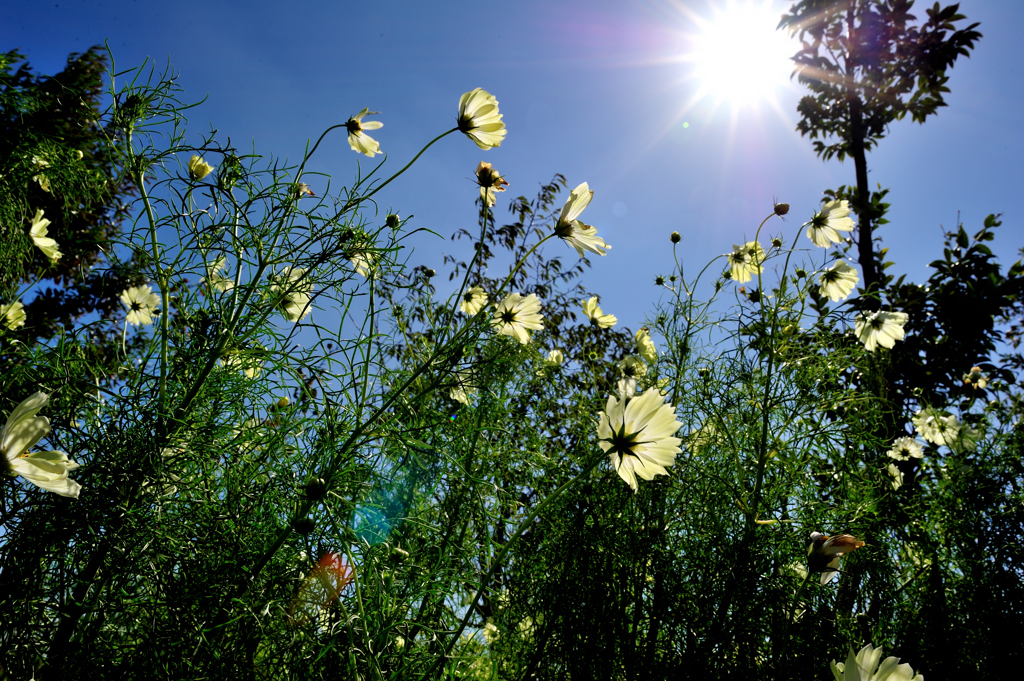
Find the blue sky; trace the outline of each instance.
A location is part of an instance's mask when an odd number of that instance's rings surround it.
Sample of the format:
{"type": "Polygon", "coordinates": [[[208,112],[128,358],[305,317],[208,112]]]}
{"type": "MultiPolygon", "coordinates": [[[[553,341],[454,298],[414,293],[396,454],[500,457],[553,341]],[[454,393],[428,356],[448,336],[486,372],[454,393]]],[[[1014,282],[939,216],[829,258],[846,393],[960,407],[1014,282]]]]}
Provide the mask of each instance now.
{"type": "MultiPolygon", "coordinates": [[[[769,230],[791,240],[817,207],[824,189],[855,182],[852,163],[822,163],[795,130],[800,86],[785,80],[770,99],[738,108],[710,97],[693,99],[701,85],[688,58],[710,19],[729,5],[729,0],[586,0],[491,3],[383,1],[372,3],[81,0],[6,3],[0,48],[25,51],[37,72],[58,71],[69,53],[108,40],[119,68],[138,65],[147,57],[178,69],[187,100],[209,99],[189,116],[194,141],[212,127],[239,147],[299,160],[308,140],[368,106],[385,125],[373,134],[389,157],[385,169],[397,170],[434,136],[453,126],[460,94],[480,86],[497,96],[509,133],[502,147],[484,152],[462,136],[450,136],[429,151],[409,173],[379,194],[381,206],[415,217],[412,225],[444,235],[476,223],[474,169],[480,160],[490,161],[512,184],[496,207],[501,220],[513,196],[530,195],[556,172],[566,175],[570,188],[586,180],[596,195],[583,217],[614,247],[607,257],[595,258],[585,285],[602,296],[602,307],[635,329],[660,296],[653,276],[671,271],[670,232],[681,232],[680,252],[690,273],[752,234],[776,198],[793,206],[788,222],[773,221],[769,230]]],[[[872,182],[891,188],[891,222],[881,233],[897,271],[923,281],[927,263],[941,255],[941,229],[955,227],[958,213],[970,233],[977,231],[988,212],[1005,214],[994,248],[1008,266],[1024,243],[1024,216],[1016,203],[1024,185],[1024,133],[1021,128],[1024,4],[1016,0],[962,0],[961,9],[984,35],[970,59],[961,59],[952,70],[946,108],[923,126],[899,121],[869,158],[872,182]]],[[[344,134],[333,135],[310,166],[345,182],[366,159],[349,150],[344,134]]],[[[410,262],[441,268],[441,254],[458,250],[452,241],[420,238],[410,262]]],[[[568,259],[577,257],[570,248],[554,243],[568,259]]],[[[789,4],[772,2],[778,16],[789,4]]]]}

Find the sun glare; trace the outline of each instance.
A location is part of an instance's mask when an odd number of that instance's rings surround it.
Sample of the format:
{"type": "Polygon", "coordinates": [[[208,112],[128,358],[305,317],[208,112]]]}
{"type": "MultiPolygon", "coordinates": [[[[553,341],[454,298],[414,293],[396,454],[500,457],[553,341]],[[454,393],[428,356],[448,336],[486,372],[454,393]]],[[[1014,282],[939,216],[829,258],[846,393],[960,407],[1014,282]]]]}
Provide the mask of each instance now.
{"type": "Polygon", "coordinates": [[[772,0],[739,2],[732,0],[710,5],[710,15],[703,16],[691,15],[698,31],[691,36],[691,48],[687,58],[693,65],[693,74],[699,86],[695,98],[712,97],[718,102],[727,102],[736,108],[774,101],[776,95],[789,81],[792,65],[790,58],[797,50],[797,43],[784,31],[776,30],[782,12],[774,8],[772,0]]]}

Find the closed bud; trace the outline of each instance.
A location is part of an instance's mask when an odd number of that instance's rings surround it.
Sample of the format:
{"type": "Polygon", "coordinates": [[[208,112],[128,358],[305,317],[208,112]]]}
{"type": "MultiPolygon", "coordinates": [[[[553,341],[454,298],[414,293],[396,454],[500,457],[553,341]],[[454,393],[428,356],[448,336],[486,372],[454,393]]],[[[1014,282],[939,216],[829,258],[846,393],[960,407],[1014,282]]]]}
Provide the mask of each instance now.
{"type": "Polygon", "coordinates": [[[790,207],[788,203],[779,203],[774,205],[774,213],[779,216],[785,216],[789,211],[790,207]]]}
{"type": "Polygon", "coordinates": [[[311,533],[315,527],[315,523],[310,517],[296,517],[292,521],[292,528],[298,533],[305,536],[311,533]]]}
{"type": "Polygon", "coordinates": [[[386,226],[393,229],[398,227],[400,224],[400,219],[398,215],[394,214],[389,214],[386,218],[386,226]]]}
{"type": "Polygon", "coordinates": [[[670,238],[671,242],[675,244],[680,242],[681,240],[681,236],[677,231],[673,231],[670,236],[670,238]]]}
{"type": "Polygon", "coordinates": [[[282,396],[277,402],[278,408],[283,408],[287,407],[290,403],[290,399],[286,396],[282,396]]]}
{"type": "Polygon", "coordinates": [[[314,500],[320,500],[326,495],[327,489],[326,482],[321,478],[310,478],[306,483],[304,487],[305,496],[309,499],[314,500]]]}

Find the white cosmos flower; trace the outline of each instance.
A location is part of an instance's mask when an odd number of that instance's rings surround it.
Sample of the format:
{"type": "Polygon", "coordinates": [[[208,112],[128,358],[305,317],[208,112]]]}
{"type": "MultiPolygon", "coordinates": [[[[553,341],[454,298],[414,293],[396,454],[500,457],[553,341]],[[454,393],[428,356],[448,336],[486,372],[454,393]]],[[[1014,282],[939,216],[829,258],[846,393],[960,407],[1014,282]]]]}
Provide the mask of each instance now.
{"type": "Polygon", "coordinates": [[[806,235],[818,247],[828,247],[832,243],[840,243],[843,239],[838,232],[850,232],[854,227],[854,220],[849,217],[850,211],[847,200],[834,200],[826,203],[823,207],[805,226],[809,226],[806,235]]]}
{"type": "Polygon", "coordinates": [[[637,477],[650,481],[657,475],[668,475],[666,467],[673,465],[680,448],[681,439],[675,436],[681,425],[676,419],[675,408],[665,402],[660,390],[652,387],[639,396],[635,395],[635,380],[629,379],[619,383],[621,397],[609,396],[604,411],[600,416],[597,432],[600,446],[609,456],[613,467],[621,478],[636,492],[638,488],[637,477]]]}
{"type": "Polygon", "coordinates": [[[469,405],[469,397],[477,392],[477,388],[473,386],[468,382],[471,377],[469,371],[463,370],[459,370],[454,376],[456,383],[450,390],[450,397],[454,400],[459,402],[465,405],[469,405]]]}
{"type": "Polygon", "coordinates": [[[9,331],[25,325],[27,315],[24,310],[24,306],[19,300],[8,304],[0,305],[0,318],[9,331]]]}
{"type": "Polygon", "coordinates": [[[839,260],[829,269],[821,273],[819,277],[819,293],[822,297],[826,297],[833,302],[838,302],[847,298],[859,281],[859,276],[856,270],[844,260],[839,260]]]}
{"type": "Polygon", "coordinates": [[[468,316],[474,316],[487,302],[488,297],[486,292],[481,286],[477,285],[464,293],[460,305],[460,310],[468,316]]]}
{"type": "Polygon", "coordinates": [[[912,458],[923,459],[923,448],[914,438],[908,437],[900,437],[895,440],[891,449],[887,452],[887,456],[898,461],[906,461],[912,458]]]}
{"type": "Polygon", "coordinates": [[[370,112],[368,108],[365,108],[345,122],[348,133],[348,141],[352,149],[371,158],[381,152],[377,141],[362,132],[364,130],[374,130],[382,127],[384,123],[377,121],[363,121],[363,116],[379,114],[381,112],[370,112]]]}
{"type": "Polygon", "coordinates": [[[41,488],[63,496],[78,498],[81,485],[68,477],[68,472],[79,467],[77,463],[69,459],[66,453],[57,451],[30,452],[50,431],[49,419],[35,414],[48,403],[48,395],[38,391],[19,404],[9,416],[0,436],[0,463],[4,464],[6,475],[20,476],[41,488]]]}
{"type": "Polygon", "coordinates": [[[899,658],[891,657],[882,660],[883,650],[868,644],[855,655],[851,647],[846,663],[838,663],[832,660],[830,665],[835,681],[924,681],[923,675],[919,674],[915,675],[912,667],[908,664],[899,664],[899,658]]]}
{"type": "Polygon", "coordinates": [[[205,282],[210,289],[222,292],[229,291],[234,288],[234,280],[222,273],[227,271],[227,264],[225,256],[221,256],[213,261],[207,262],[205,266],[206,272],[205,282]]]}
{"type": "Polygon", "coordinates": [[[62,256],[55,240],[47,236],[48,232],[48,227],[52,222],[44,217],[44,211],[40,208],[33,217],[29,232],[30,237],[36,246],[53,262],[59,260],[62,256]]]}
{"type": "Polygon", "coordinates": [[[492,324],[499,334],[512,336],[524,344],[531,342],[527,329],[539,330],[543,328],[542,321],[543,317],[540,313],[540,301],[534,293],[524,297],[519,293],[512,293],[499,303],[492,324]]]}
{"type": "Polygon", "coordinates": [[[458,129],[476,143],[478,147],[484,150],[500,146],[507,132],[498,109],[498,103],[495,97],[488,92],[478,87],[471,91],[463,94],[460,98],[457,125],[458,129]]]}
{"type": "Polygon", "coordinates": [[[593,191],[589,189],[588,183],[584,182],[573,190],[563,207],[554,229],[555,234],[577,250],[580,257],[584,257],[584,250],[589,251],[601,256],[606,255],[606,249],[612,248],[598,234],[596,228],[581,222],[578,217],[589,204],[593,196],[593,191]]]}
{"type": "Polygon", "coordinates": [[[887,348],[893,348],[895,341],[904,339],[904,326],[908,319],[908,314],[900,312],[877,311],[869,314],[859,313],[855,319],[855,334],[864,345],[866,350],[873,352],[878,345],[887,348]]]}
{"type": "Polygon", "coordinates": [[[617,320],[616,316],[609,314],[604,314],[602,310],[598,305],[598,300],[596,296],[582,303],[583,308],[591,322],[600,328],[610,328],[616,324],[617,320]]]}
{"type": "Polygon", "coordinates": [[[284,271],[272,288],[274,295],[280,297],[277,303],[278,308],[286,319],[291,322],[298,322],[309,314],[311,298],[310,293],[311,287],[308,281],[303,281],[306,271],[305,269],[292,267],[284,271]]]}
{"type": "Polygon", "coordinates": [[[645,361],[652,364],[656,362],[658,356],[656,347],[651,338],[647,327],[642,327],[635,335],[636,351],[645,361]]]}
{"type": "Polygon", "coordinates": [[[349,260],[356,272],[365,278],[369,276],[373,268],[376,257],[372,251],[364,251],[353,254],[349,260]]]}
{"type": "Polygon", "coordinates": [[[731,253],[727,254],[730,278],[736,282],[743,283],[750,281],[752,277],[762,272],[765,253],[758,241],[752,241],[741,245],[734,245],[731,253]]]}
{"type": "Polygon", "coordinates": [[[917,411],[912,419],[915,428],[922,438],[933,444],[951,446],[959,437],[961,427],[955,415],[946,414],[932,408],[927,408],[917,411]]]}
{"type": "Polygon", "coordinates": [[[161,302],[160,296],[147,285],[137,287],[131,287],[122,292],[120,298],[127,311],[127,322],[137,326],[142,325],[149,325],[153,323],[153,317],[157,315],[157,310],[161,302]]]}

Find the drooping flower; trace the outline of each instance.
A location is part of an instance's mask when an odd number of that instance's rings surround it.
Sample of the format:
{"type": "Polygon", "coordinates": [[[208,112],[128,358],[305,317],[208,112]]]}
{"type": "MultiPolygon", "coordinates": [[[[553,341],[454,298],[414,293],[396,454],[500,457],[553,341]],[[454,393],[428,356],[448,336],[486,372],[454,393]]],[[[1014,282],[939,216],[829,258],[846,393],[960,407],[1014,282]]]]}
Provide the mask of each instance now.
{"type": "Polygon", "coordinates": [[[45,168],[49,167],[50,163],[43,158],[38,156],[32,156],[32,162],[38,173],[32,177],[33,181],[37,182],[41,189],[49,193],[51,189],[49,180],[46,174],[45,168]]]}
{"type": "Polygon", "coordinates": [[[832,660],[830,665],[835,681],[924,681],[923,675],[915,674],[911,666],[907,663],[899,664],[900,660],[896,657],[889,657],[882,661],[883,650],[868,644],[856,654],[850,648],[846,663],[838,663],[832,660]]]}
{"type": "Polygon", "coordinates": [[[947,445],[957,454],[962,454],[967,451],[975,451],[977,448],[977,443],[981,440],[983,433],[981,429],[974,428],[963,422],[960,426],[956,436],[947,445]]]}
{"type": "Polygon", "coordinates": [[[504,192],[509,184],[498,172],[492,168],[492,164],[485,162],[480,162],[475,172],[478,183],[480,187],[480,193],[482,201],[488,206],[494,206],[496,202],[496,192],[504,192]]]}
{"type": "Polygon", "coordinates": [[[294,190],[296,198],[301,198],[306,195],[316,197],[315,193],[311,190],[308,184],[303,182],[300,182],[295,185],[294,190]]]}
{"type": "Polygon", "coordinates": [[[469,405],[469,396],[477,393],[477,388],[469,383],[470,373],[464,369],[455,373],[454,377],[456,382],[451,388],[449,394],[452,399],[465,405],[469,405]]]}
{"type": "Polygon", "coordinates": [[[44,211],[40,208],[33,217],[29,232],[30,237],[36,246],[49,258],[51,262],[55,262],[62,257],[55,240],[47,236],[48,232],[48,227],[52,222],[44,217],[44,211]]]}
{"type": "Polygon", "coordinates": [[[480,88],[476,88],[471,91],[463,94],[460,99],[457,123],[457,128],[476,143],[478,147],[484,150],[500,146],[507,132],[498,109],[498,102],[494,96],[480,88]]]}
{"type": "Polygon", "coordinates": [[[120,298],[127,311],[127,322],[137,326],[142,325],[149,325],[153,323],[153,317],[157,315],[157,309],[161,302],[160,296],[147,285],[137,287],[131,287],[122,292],[120,298]]]}
{"type": "Polygon", "coordinates": [[[348,141],[352,149],[371,158],[381,152],[377,141],[362,132],[364,130],[374,130],[382,127],[384,123],[377,121],[363,121],[363,116],[379,114],[381,112],[370,112],[366,107],[345,123],[348,131],[348,141]]]}
{"type": "Polygon", "coordinates": [[[48,403],[48,394],[36,392],[17,406],[9,416],[0,436],[0,461],[4,466],[5,473],[10,476],[20,476],[41,488],[63,496],[78,498],[81,485],[68,477],[68,472],[79,467],[77,463],[69,459],[66,453],[58,451],[29,452],[50,432],[49,419],[36,414],[48,403]]]}
{"type": "Polygon", "coordinates": [[[734,245],[731,253],[727,254],[730,278],[736,282],[743,283],[750,281],[752,277],[762,272],[765,253],[758,241],[752,241],[741,245],[734,245]]]}
{"type": "Polygon", "coordinates": [[[943,413],[931,408],[917,410],[911,419],[920,437],[933,444],[951,446],[959,437],[961,427],[956,416],[943,413]]]}
{"type": "Polygon", "coordinates": [[[829,247],[831,243],[840,243],[843,239],[838,232],[850,232],[854,227],[854,220],[849,217],[850,211],[847,200],[834,200],[826,203],[823,208],[804,226],[808,226],[807,236],[818,247],[829,247]]]}
{"type": "Polygon", "coordinates": [[[25,325],[27,316],[24,310],[24,305],[19,301],[15,301],[11,303],[0,305],[0,316],[8,330],[13,330],[25,325]]]}
{"type": "Polygon", "coordinates": [[[556,367],[564,364],[565,359],[563,351],[559,349],[554,349],[549,352],[545,361],[548,366],[556,367]]]}
{"type": "Polygon", "coordinates": [[[582,303],[583,308],[592,324],[600,328],[610,328],[617,323],[617,318],[613,315],[604,313],[598,305],[598,300],[596,296],[582,303]]]}
{"type": "Polygon", "coordinates": [[[487,302],[488,297],[486,292],[481,286],[477,285],[463,293],[462,299],[460,303],[460,310],[468,316],[474,316],[480,311],[487,302]]]}
{"type": "Polygon", "coordinates": [[[543,317],[540,313],[540,301],[534,293],[524,297],[519,293],[512,293],[499,303],[492,324],[499,334],[512,336],[524,344],[531,342],[527,329],[539,330],[543,328],[542,321],[543,317]]]}
{"type": "Polygon", "coordinates": [[[651,338],[647,327],[642,327],[635,335],[636,351],[645,361],[652,364],[656,362],[658,356],[656,347],[651,338]]]}
{"type": "Polygon", "coordinates": [[[221,292],[225,292],[234,288],[234,280],[222,273],[227,271],[226,256],[220,256],[216,260],[207,262],[205,266],[206,272],[205,282],[210,289],[221,292]]]}
{"type": "Polygon", "coordinates": [[[987,387],[988,379],[982,372],[981,367],[975,366],[971,368],[969,373],[963,375],[962,379],[965,384],[970,386],[975,390],[979,389],[983,390],[987,387]]]}
{"type": "Polygon", "coordinates": [[[887,456],[898,461],[906,461],[912,458],[923,459],[923,448],[914,438],[908,437],[900,437],[895,440],[891,449],[887,452],[887,456]]]}
{"type": "Polygon", "coordinates": [[[589,189],[588,182],[583,182],[573,190],[563,207],[554,229],[555,235],[562,239],[577,250],[580,257],[584,257],[584,250],[589,251],[601,256],[606,255],[606,249],[612,248],[598,234],[596,228],[581,222],[577,218],[589,204],[593,196],[593,191],[589,189]]]}
{"type": "Polygon", "coordinates": [[[904,480],[902,471],[894,464],[888,464],[887,469],[893,479],[891,483],[894,490],[899,489],[903,484],[903,480],[904,480]]]}
{"type": "Polygon", "coordinates": [[[859,313],[855,319],[855,334],[864,345],[866,350],[873,352],[878,345],[887,348],[893,348],[895,341],[904,339],[904,326],[908,320],[908,314],[900,312],[877,311],[869,314],[859,313]]]}
{"type": "Polygon", "coordinates": [[[368,277],[372,270],[376,259],[376,255],[373,251],[363,251],[354,253],[349,259],[355,270],[359,274],[364,277],[368,277]]]}
{"type": "Polygon", "coordinates": [[[675,408],[666,403],[660,391],[653,387],[637,397],[635,393],[635,380],[627,379],[619,382],[619,398],[610,395],[600,419],[597,432],[600,446],[609,456],[613,467],[634,492],[638,491],[637,476],[645,480],[651,480],[657,475],[667,475],[667,467],[673,465],[677,454],[681,452],[681,439],[675,436],[682,424],[676,420],[675,408]]]}
{"type": "Polygon", "coordinates": [[[839,260],[829,269],[821,273],[819,277],[819,294],[835,303],[847,298],[859,281],[859,276],[856,270],[844,260],[839,260]]]}
{"type": "Polygon", "coordinates": [[[810,572],[821,572],[820,584],[824,585],[828,583],[838,574],[841,556],[864,546],[865,542],[858,540],[852,536],[844,534],[830,537],[819,532],[812,532],[810,536],[810,545],[808,549],[808,564],[810,572]]]}
{"type": "Polygon", "coordinates": [[[306,272],[304,268],[291,267],[285,270],[272,287],[273,294],[280,297],[277,303],[278,309],[289,322],[298,322],[309,314],[311,298],[310,294],[311,286],[308,281],[303,281],[306,272]]]}
{"type": "Polygon", "coordinates": [[[198,155],[193,155],[190,159],[187,165],[190,177],[195,180],[201,180],[211,173],[215,167],[207,163],[206,163],[202,157],[198,155]]]}

